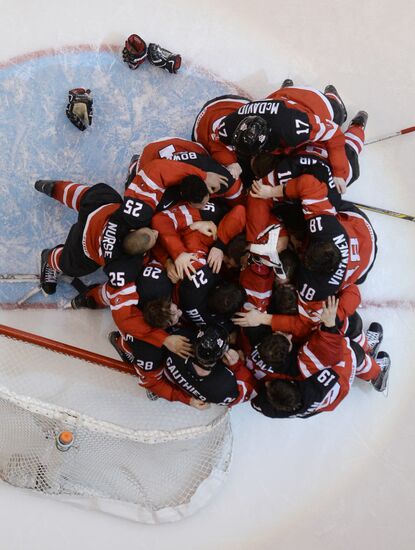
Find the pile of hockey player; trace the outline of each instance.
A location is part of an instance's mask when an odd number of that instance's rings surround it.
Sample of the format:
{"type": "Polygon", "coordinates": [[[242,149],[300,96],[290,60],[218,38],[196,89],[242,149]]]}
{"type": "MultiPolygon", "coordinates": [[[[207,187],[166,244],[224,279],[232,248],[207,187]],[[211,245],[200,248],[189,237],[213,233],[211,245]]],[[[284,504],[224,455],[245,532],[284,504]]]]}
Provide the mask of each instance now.
{"type": "MultiPolygon", "coordinates": [[[[306,417],[335,408],[347,394],[355,376],[372,383],[377,391],[385,391],[390,365],[389,354],[378,350],[384,333],[379,323],[372,323],[365,335],[357,309],[361,299],[358,285],[365,280],[376,258],[376,235],[366,215],[341,196],[359,174],[358,156],[363,147],[367,113],[359,111],[343,134],[341,128],[348,116],[336,89],[328,85],[323,93],[313,89],[296,87],[287,79],[281,88],[264,99],[254,101],[232,94],[207,101],[196,118],[191,139],[167,138],[149,144],[131,160],[123,197],[106,183],[89,186],[68,181],[38,180],[34,188],[78,212],[78,221],[71,229],[65,244],[42,252],[41,282],[44,293],[54,294],[60,273],[79,278],[102,267],[108,282],[88,287],[72,300],[72,308],[110,308],[117,330],[109,334],[110,341],[124,361],[135,366],[139,381],[151,399],[163,398],[203,409],[211,403],[230,406],[249,400],[255,409],[270,417],[306,417]]],[[[146,58],[147,46],[131,39],[124,51],[124,60],[134,69],[146,58]]]]}

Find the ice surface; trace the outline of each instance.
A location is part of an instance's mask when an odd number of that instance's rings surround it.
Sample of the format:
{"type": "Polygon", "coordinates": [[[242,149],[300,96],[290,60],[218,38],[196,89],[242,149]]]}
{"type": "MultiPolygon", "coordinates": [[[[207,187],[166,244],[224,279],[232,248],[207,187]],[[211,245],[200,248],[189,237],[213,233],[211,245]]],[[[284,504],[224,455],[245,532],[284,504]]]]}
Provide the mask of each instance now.
{"type": "MultiPolygon", "coordinates": [[[[313,2],[267,0],[196,3],[185,0],[138,3],[131,0],[82,3],[76,0],[66,7],[44,0],[29,5],[21,0],[3,6],[0,37],[2,74],[8,74],[8,90],[1,86],[0,191],[7,204],[0,205],[2,216],[1,263],[4,270],[10,257],[27,273],[34,269],[39,247],[63,237],[74,215],[30,188],[36,177],[66,176],[107,181],[120,188],[129,156],[149,138],[160,137],[170,125],[175,134],[188,135],[192,116],[206,99],[222,89],[243,89],[255,97],[264,97],[289,76],[302,85],[322,87],[333,82],[343,96],[351,116],[361,107],[369,111],[368,140],[413,124],[415,74],[412,67],[415,42],[412,26],[414,7],[409,0],[374,2],[317,0],[313,2]],[[94,52],[103,44],[120,44],[131,31],[183,54],[183,70],[173,76],[148,65],[129,72],[111,50],[97,56],[94,52]],[[87,77],[95,81],[96,118],[91,129],[81,135],[63,116],[67,90],[87,77]],[[76,47],[82,44],[93,45],[74,54],[63,52],[68,64],[57,73],[44,66],[44,82],[34,83],[35,70],[44,58],[21,58],[8,65],[8,59],[48,48],[76,47]],[[44,215],[52,222],[40,239],[35,228],[44,215]],[[29,110],[22,100],[32,90],[31,106],[38,96],[40,105],[29,110]],[[116,106],[117,126],[110,126],[109,103],[116,106]],[[132,120],[141,121],[135,133],[126,131],[132,120]],[[198,66],[214,72],[224,80],[223,85],[198,66]],[[72,58],[88,60],[89,67],[70,62],[72,58]],[[159,105],[155,98],[160,92],[169,95],[159,105]],[[12,211],[18,211],[20,219],[9,222],[12,211]],[[102,144],[105,137],[110,143],[108,151],[102,144]],[[36,136],[32,120],[40,125],[36,136]],[[188,102],[188,112],[179,107],[188,102]],[[19,198],[22,208],[10,197],[19,198]]],[[[0,547],[17,549],[96,548],[198,549],[322,549],[411,550],[415,547],[414,502],[415,421],[413,403],[414,266],[414,223],[369,213],[381,242],[377,264],[362,289],[364,321],[379,320],[385,328],[384,347],[393,359],[390,388],[387,400],[359,381],[337,411],[310,419],[279,422],[258,416],[246,404],[231,412],[235,436],[233,464],[229,481],[217,499],[197,515],[178,524],[153,527],[137,525],[28,496],[4,485],[0,489],[0,508],[4,526],[0,547]],[[70,524],[70,536],[63,536],[70,524]]],[[[348,191],[348,198],[415,215],[413,171],[414,133],[369,146],[362,155],[360,180],[348,191]]],[[[30,312],[0,311],[0,321],[111,355],[105,336],[113,324],[105,313],[49,310],[30,312]]]]}

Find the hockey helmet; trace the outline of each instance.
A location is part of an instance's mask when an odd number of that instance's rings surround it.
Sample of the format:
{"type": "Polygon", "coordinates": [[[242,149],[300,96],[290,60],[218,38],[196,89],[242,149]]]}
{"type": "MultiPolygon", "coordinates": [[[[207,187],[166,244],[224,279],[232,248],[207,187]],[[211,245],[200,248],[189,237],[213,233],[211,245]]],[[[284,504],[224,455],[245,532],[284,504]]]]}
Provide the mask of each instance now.
{"type": "Polygon", "coordinates": [[[272,267],[276,275],[280,279],[286,279],[286,276],[283,265],[279,257],[277,249],[279,235],[281,228],[277,223],[269,226],[259,234],[255,242],[250,245],[250,259],[253,263],[272,267]]]}
{"type": "Polygon", "coordinates": [[[194,349],[195,358],[198,364],[203,368],[210,371],[229,349],[229,335],[226,329],[220,325],[212,325],[203,330],[198,333],[195,344],[194,349]]]}
{"type": "Polygon", "coordinates": [[[270,131],[266,120],[259,116],[248,116],[241,121],[234,132],[232,138],[232,144],[238,153],[252,156],[257,154],[264,150],[269,138],[270,131]]]}

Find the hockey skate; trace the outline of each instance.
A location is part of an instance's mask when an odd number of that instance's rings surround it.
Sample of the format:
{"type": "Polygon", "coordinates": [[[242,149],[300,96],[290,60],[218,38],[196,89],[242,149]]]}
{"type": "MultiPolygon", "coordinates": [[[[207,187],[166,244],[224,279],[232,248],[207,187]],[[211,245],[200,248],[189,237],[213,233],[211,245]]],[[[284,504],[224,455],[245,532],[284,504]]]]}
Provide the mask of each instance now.
{"type": "Polygon", "coordinates": [[[336,101],[338,105],[339,109],[339,115],[340,119],[338,123],[335,119],[335,122],[340,126],[346,121],[347,117],[347,111],[345,105],[340,96],[335,86],[331,85],[327,85],[325,88],[324,93],[327,97],[329,99],[336,101]]]}
{"type": "Polygon", "coordinates": [[[42,193],[50,197],[52,197],[54,187],[56,183],[56,180],[37,180],[34,185],[34,188],[41,193],[42,193]]]}
{"type": "Polygon", "coordinates": [[[71,300],[71,309],[80,309],[84,308],[91,309],[99,309],[100,307],[96,302],[92,296],[88,296],[89,291],[99,285],[96,284],[88,286],[83,292],[81,292],[71,300]]]}
{"type": "Polygon", "coordinates": [[[154,393],[151,391],[147,389],[146,390],[146,394],[148,399],[152,401],[155,401],[159,399],[159,396],[154,393]]]}
{"type": "Polygon", "coordinates": [[[292,80],[288,78],[284,80],[281,86],[281,88],[293,87],[294,85],[293,80],[292,80]]]}
{"type": "Polygon", "coordinates": [[[51,267],[48,263],[48,258],[50,249],[44,249],[41,254],[40,286],[45,295],[53,295],[56,291],[58,275],[58,272],[51,267]]]}
{"type": "Polygon", "coordinates": [[[375,359],[381,370],[381,371],[377,378],[371,382],[375,390],[379,392],[382,392],[386,390],[388,383],[389,373],[391,365],[391,361],[390,357],[388,353],[381,350],[377,355],[375,359]]]}
{"type": "Polygon", "coordinates": [[[161,48],[158,44],[150,43],[148,47],[148,59],[150,63],[160,68],[166,69],[171,73],[177,73],[181,65],[181,56],[178,54],[174,54],[168,50],[161,48]]]}
{"type": "Polygon", "coordinates": [[[108,336],[109,341],[119,355],[123,362],[130,364],[134,364],[134,357],[132,353],[123,350],[119,343],[121,336],[120,331],[111,331],[108,336]]]}
{"type": "Polygon", "coordinates": [[[122,52],[123,61],[128,64],[130,69],[135,70],[144,62],[147,56],[147,46],[145,42],[141,37],[136,34],[131,34],[125,42],[125,45],[122,52]]]}
{"type": "Polygon", "coordinates": [[[383,339],[383,329],[382,325],[376,322],[372,322],[366,332],[367,345],[368,345],[367,353],[372,357],[376,357],[381,343],[383,339]]]}
{"type": "Polygon", "coordinates": [[[350,123],[350,126],[358,126],[362,127],[363,131],[366,127],[368,118],[368,114],[365,110],[361,110],[354,116],[350,123]]]}
{"type": "Polygon", "coordinates": [[[128,189],[127,188],[137,174],[140,156],[139,154],[134,154],[131,158],[129,165],[127,177],[125,184],[125,189],[128,189]]]}

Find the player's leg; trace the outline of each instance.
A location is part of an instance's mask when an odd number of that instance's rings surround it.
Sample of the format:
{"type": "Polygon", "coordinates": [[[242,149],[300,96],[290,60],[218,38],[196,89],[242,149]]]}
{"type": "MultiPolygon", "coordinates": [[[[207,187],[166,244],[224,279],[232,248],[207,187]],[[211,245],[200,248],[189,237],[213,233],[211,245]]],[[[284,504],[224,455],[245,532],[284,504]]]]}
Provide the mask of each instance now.
{"type": "Polygon", "coordinates": [[[108,307],[110,305],[105,291],[106,283],[102,284],[95,284],[88,286],[85,290],[81,292],[71,300],[71,305],[72,309],[79,309],[83,308],[94,309],[100,309],[108,307]]]}
{"type": "Polygon", "coordinates": [[[347,157],[349,162],[349,173],[345,180],[349,187],[353,182],[357,180],[360,174],[359,162],[358,158],[363,149],[365,138],[365,129],[368,117],[367,113],[364,111],[359,111],[352,120],[345,134],[346,142],[345,148],[347,157]]]}
{"type": "Polygon", "coordinates": [[[345,105],[340,96],[335,86],[331,85],[327,85],[324,91],[324,95],[326,96],[330,103],[333,109],[334,114],[333,121],[340,126],[346,121],[347,117],[347,111],[345,105]]]}
{"type": "Polygon", "coordinates": [[[82,198],[90,188],[89,186],[69,181],[41,180],[36,181],[34,186],[36,190],[47,195],[74,210],[79,211],[82,198]]]}

